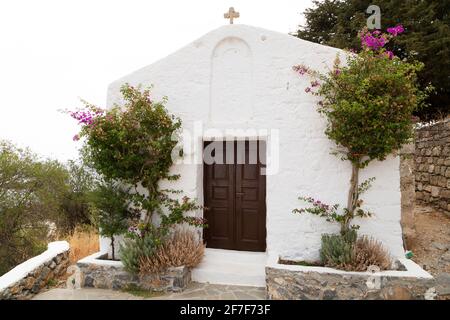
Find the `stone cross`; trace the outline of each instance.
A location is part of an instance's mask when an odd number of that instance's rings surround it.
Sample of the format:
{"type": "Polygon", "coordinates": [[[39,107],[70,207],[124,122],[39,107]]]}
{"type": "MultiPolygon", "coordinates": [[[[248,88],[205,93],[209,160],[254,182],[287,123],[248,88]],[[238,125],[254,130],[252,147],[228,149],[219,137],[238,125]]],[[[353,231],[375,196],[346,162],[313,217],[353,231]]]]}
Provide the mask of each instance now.
{"type": "Polygon", "coordinates": [[[239,18],[240,15],[239,12],[236,12],[233,7],[230,7],[228,12],[224,14],[224,18],[226,19],[230,19],[230,24],[233,24],[233,19],[235,18],[239,18]]]}

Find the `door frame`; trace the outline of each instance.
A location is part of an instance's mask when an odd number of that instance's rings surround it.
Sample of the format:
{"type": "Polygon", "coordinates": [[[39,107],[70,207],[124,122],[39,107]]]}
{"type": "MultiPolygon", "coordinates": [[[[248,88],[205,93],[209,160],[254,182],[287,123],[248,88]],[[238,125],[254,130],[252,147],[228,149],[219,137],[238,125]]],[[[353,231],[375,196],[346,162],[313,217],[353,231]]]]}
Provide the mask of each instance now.
{"type": "MultiPolygon", "coordinates": [[[[201,155],[202,163],[201,168],[202,176],[201,174],[202,182],[201,184],[202,188],[203,216],[206,219],[206,188],[207,190],[206,181],[205,164],[203,159],[205,144],[209,142],[216,142],[220,141],[227,142],[231,141],[235,142],[244,141],[249,141],[258,142],[258,147],[261,140],[265,145],[265,156],[267,160],[268,147],[267,146],[267,137],[263,136],[252,136],[246,137],[241,136],[237,137],[220,137],[222,138],[209,137],[201,139],[201,155]]],[[[251,251],[254,252],[268,252],[267,233],[267,175],[263,175],[264,177],[264,199],[263,203],[265,215],[264,220],[264,251],[251,251]]],[[[202,232],[203,241],[206,243],[208,230],[205,227],[202,232]]],[[[222,248],[216,248],[219,250],[233,250],[247,252],[244,250],[230,249],[222,248]]],[[[234,215],[236,210],[236,201],[234,201],[234,215]]],[[[237,232],[237,226],[235,226],[235,232],[237,232]]],[[[236,166],[234,169],[236,170],[236,166]]],[[[236,200],[236,194],[235,197],[236,200]]]]}

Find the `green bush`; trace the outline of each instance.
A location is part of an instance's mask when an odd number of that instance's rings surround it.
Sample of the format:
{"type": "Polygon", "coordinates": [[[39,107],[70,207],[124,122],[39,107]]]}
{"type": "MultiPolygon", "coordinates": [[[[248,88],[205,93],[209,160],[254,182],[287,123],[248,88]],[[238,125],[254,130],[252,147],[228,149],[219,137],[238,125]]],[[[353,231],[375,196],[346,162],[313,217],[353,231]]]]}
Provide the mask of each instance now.
{"type": "Polygon", "coordinates": [[[345,235],[337,234],[323,234],[321,239],[321,243],[320,256],[322,262],[325,266],[345,269],[346,266],[351,264],[352,258],[353,246],[356,239],[356,232],[352,231],[345,235]]]}
{"type": "Polygon", "coordinates": [[[50,224],[59,218],[61,202],[67,190],[67,184],[68,174],[64,167],[59,162],[48,160],[42,160],[30,151],[26,149],[21,149],[6,141],[0,141],[0,275],[26,260],[40,253],[46,249],[50,224]]]}
{"type": "Polygon", "coordinates": [[[97,186],[96,175],[80,162],[70,161],[65,165],[53,160],[43,159],[29,150],[16,147],[12,143],[0,140],[0,275],[26,260],[46,250],[48,242],[71,232],[76,226],[92,224],[90,202],[89,196],[97,186]]]}
{"type": "Polygon", "coordinates": [[[129,220],[133,218],[135,213],[129,206],[129,197],[128,190],[113,182],[105,182],[103,183],[99,183],[96,189],[89,194],[89,198],[91,206],[91,211],[92,219],[99,228],[100,234],[111,239],[112,259],[115,260],[115,240],[114,236],[122,234],[126,232],[128,228],[129,220]]]}
{"type": "Polygon", "coordinates": [[[333,69],[326,74],[322,74],[304,65],[293,66],[293,70],[302,76],[308,74],[311,78],[310,86],[304,90],[318,97],[318,112],[326,118],[325,135],[334,142],[336,147],[333,152],[342,159],[350,162],[352,170],[347,198],[347,204],[340,215],[336,214],[336,208],[314,208],[294,212],[310,212],[341,223],[341,234],[351,229],[351,221],[356,217],[363,217],[371,215],[361,208],[363,202],[360,196],[370,185],[370,180],[359,183],[360,171],[375,160],[383,161],[391,154],[397,151],[413,137],[413,112],[419,108],[427,106],[424,102],[432,87],[422,91],[418,84],[418,72],[423,69],[423,64],[418,62],[408,62],[397,57],[383,46],[405,30],[400,26],[388,29],[388,33],[364,29],[358,34],[364,50],[356,54],[348,53],[346,65],[342,65],[339,57],[336,58],[333,69]]]}
{"type": "Polygon", "coordinates": [[[121,256],[121,260],[124,266],[126,271],[134,274],[138,274],[140,270],[140,262],[143,257],[149,257],[153,255],[158,247],[162,244],[162,240],[160,236],[157,232],[147,232],[144,236],[140,237],[139,236],[133,237],[128,238],[124,240],[120,247],[121,256]]]}
{"type": "Polygon", "coordinates": [[[97,179],[95,174],[86,166],[80,161],[74,161],[70,160],[65,166],[68,174],[67,185],[67,189],[63,196],[60,208],[60,214],[56,222],[59,234],[70,234],[77,226],[84,225],[92,225],[92,220],[89,195],[94,191],[97,186],[97,179]]]}
{"type": "Polygon", "coordinates": [[[382,270],[390,270],[392,263],[389,253],[380,242],[371,237],[366,236],[358,237],[356,230],[352,230],[342,235],[340,234],[322,234],[320,255],[321,261],[324,266],[350,271],[367,271],[370,266],[378,266],[382,270]]]}
{"type": "MultiPolygon", "coordinates": [[[[122,186],[127,186],[128,190],[115,195],[117,201],[106,200],[96,205],[103,213],[104,226],[100,229],[103,234],[111,236],[126,231],[124,217],[135,217],[131,221],[127,221],[129,226],[127,236],[131,238],[125,242],[120,255],[129,271],[136,271],[137,261],[142,255],[152,254],[154,246],[175,226],[182,223],[197,226],[204,226],[204,221],[198,218],[186,217],[185,213],[197,210],[201,207],[187,197],[181,197],[182,190],[160,189],[161,180],[177,180],[180,176],[169,173],[173,163],[174,149],[177,143],[178,131],[181,126],[181,121],[167,111],[165,107],[166,99],[156,101],[150,98],[150,89],[142,89],[125,84],[121,89],[124,105],[116,105],[111,109],[105,110],[85,102],[85,109],[70,113],[82,126],[80,133],[74,139],[84,138],[83,157],[86,163],[107,181],[113,181],[122,186]],[[130,208],[134,208],[135,212],[130,214],[130,208]]],[[[106,193],[103,198],[111,198],[106,193]]]]}
{"type": "Polygon", "coordinates": [[[115,105],[111,110],[104,110],[86,103],[86,111],[72,113],[72,116],[80,121],[82,125],[80,136],[86,138],[83,150],[84,158],[95,170],[107,180],[114,180],[133,187],[133,200],[136,206],[142,208],[147,214],[145,218],[146,222],[150,222],[152,215],[160,213],[168,192],[159,188],[159,182],[164,179],[175,180],[180,176],[170,174],[170,169],[173,163],[172,152],[177,143],[176,134],[181,125],[180,120],[169,114],[165,107],[166,99],[160,102],[150,99],[150,89],[143,90],[125,84],[121,89],[122,96],[125,102],[123,106],[115,105]]]}

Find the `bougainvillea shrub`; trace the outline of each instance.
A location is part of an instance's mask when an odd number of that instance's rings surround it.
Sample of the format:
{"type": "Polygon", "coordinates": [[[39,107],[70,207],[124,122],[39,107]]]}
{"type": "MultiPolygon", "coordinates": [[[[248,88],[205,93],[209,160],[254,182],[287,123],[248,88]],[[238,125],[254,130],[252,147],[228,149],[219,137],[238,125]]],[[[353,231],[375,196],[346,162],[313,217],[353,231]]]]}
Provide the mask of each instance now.
{"type": "MultiPolygon", "coordinates": [[[[379,30],[362,30],[359,35],[363,49],[359,54],[348,52],[347,64],[343,65],[338,56],[331,71],[326,74],[321,74],[305,65],[294,66],[293,70],[303,77],[308,75],[311,80],[305,91],[318,97],[318,112],[327,119],[325,134],[336,143],[336,148],[333,152],[343,160],[351,161],[352,168],[351,181],[347,204],[341,214],[333,213],[332,220],[340,222],[342,234],[351,229],[351,220],[356,216],[369,216],[361,207],[363,203],[359,196],[364,191],[369,188],[373,179],[359,183],[359,171],[373,160],[383,160],[411,139],[413,134],[413,112],[418,108],[423,107],[427,93],[418,89],[417,74],[424,66],[420,63],[410,63],[395,56],[392,52],[385,49],[386,44],[405,31],[401,25],[387,29],[387,34],[379,30]]],[[[297,213],[305,212],[305,209],[296,209],[297,213]]]]}
{"type": "Polygon", "coordinates": [[[161,241],[175,225],[185,223],[202,228],[206,223],[200,218],[187,216],[184,214],[201,208],[194,200],[181,196],[182,190],[161,189],[158,184],[165,179],[173,181],[179,179],[179,175],[171,175],[170,170],[173,164],[172,152],[177,143],[177,133],[181,126],[181,120],[169,113],[165,107],[167,100],[157,101],[151,99],[150,90],[125,84],[121,89],[124,105],[114,105],[109,111],[83,101],[86,108],[69,113],[81,126],[80,132],[74,136],[74,140],[84,139],[84,145],[82,151],[84,159],[93,169],[107,181],[114,181],[120,183],[128,190],[127,205],[130,209],[141,213],[139,219],[129,219],[127,236],[131,239],[126,242],[124,250],[131,246],[133,252],[149,253],[154,251],[153,246],[161,241]],[[151,243],[152,249],[138,250],[141,245],[151,243]]]}

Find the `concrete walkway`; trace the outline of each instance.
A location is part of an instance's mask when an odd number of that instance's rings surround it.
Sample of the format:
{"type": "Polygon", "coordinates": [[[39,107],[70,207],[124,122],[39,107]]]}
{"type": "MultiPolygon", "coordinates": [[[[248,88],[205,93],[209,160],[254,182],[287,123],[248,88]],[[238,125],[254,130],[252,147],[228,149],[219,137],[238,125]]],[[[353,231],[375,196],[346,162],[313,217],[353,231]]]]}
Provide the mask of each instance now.
{"type": "Polygon", "coordinates": [[[102,289],[94,289],[90,288],[74,289],[59,288],[51,289],[45,292],[40,293],[33,298],[33,300],[160,300],[162,299],[187,300],[265,300],[265,288],[257,287],[234,286],[228,285],[205,284],[192,282],[186,290],[180,293],[174,293],[158,295],[158,294],[153,295],[147,292],[136,292],[132,293],[128,292],[102,289]]]}

